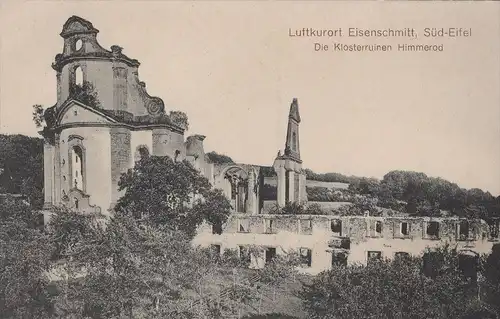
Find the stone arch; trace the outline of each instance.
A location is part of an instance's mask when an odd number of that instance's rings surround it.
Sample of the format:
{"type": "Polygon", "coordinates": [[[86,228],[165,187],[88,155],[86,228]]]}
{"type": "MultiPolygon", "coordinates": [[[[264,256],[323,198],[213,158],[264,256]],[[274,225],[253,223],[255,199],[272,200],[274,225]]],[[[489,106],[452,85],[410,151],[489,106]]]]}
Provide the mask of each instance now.
{"type": "Polygon", "coordinates": [[[77,189],[85,193],[86,191],[87,170],[86,169],[86,149],[83,142],[83,138],[79,136],[72,135],[68,140],[68,153],[69,189],[77,189]]]}
{"type": "Polygon", "coordinates": [[[77,85],[82,86],[87,79],[86,78],[86,65],[80,63],[76,63],[69,67],[69,79],[70,89],[75,85],[77,85]]]}
{"type": "Polygon", "coordinates": [[[238,165],[230,165],[221,171],[221,175],[223,178],[223,189],[225,194],[231,201],[233,208],[236,212],[240,212],[244,213],[247,209],[247,203],[249,199],[249,183],[248,185],[249,174],[244,168],[238,165]]]}
{"type": "Polygon", "coordinates": [[[142,158],[149,157],[150,153],[149,149],[147,145],[142,144],[137,146],[134,154],[134,158],[135,162],[137,162],[141,160],[142,158]]]}
{"type": "Polygon", "coordinates": [[[74,70],[75,82],[73,82],[77,85],[83,85],[83,72],[81,66],[77,66],[74,70]]]}

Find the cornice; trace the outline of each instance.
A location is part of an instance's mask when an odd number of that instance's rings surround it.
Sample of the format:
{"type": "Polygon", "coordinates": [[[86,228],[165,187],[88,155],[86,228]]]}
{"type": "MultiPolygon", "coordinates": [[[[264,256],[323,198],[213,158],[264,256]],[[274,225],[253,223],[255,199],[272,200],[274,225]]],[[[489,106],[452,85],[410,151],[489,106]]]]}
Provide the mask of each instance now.
{"type": "Polygon", "coordinates": [[[61,72],[63,67],[68,64],[72,62],[80,61],[85,60],[100,60],[110,62],[116,62],[114,61],[122,62],[126,64],[131,67],[139,67],[140,65],[139,61],[135,59],[131,59],[123,54],[117,56],[110,52],[90,52],[88,53],[80,53],[76,55],[65,56],[61,54],[56,55],[55,62],[51,64],[53,69],[58,72],[61,72]]]}
{"type": "Polygon", "coordinates": [[[100,123],[94,122],[96,123],[80,122],[75,122],[73,123],[59,125],[51,130],[53,132],[60,132],[65,129],[71,128],[86,127],[93,127],[116,128],[126,128],[132,131],[142,130],[165,129],[169,129],[169,130],[180,134],[184,134],[183,130],[175,126],[168,124],[152,124],[138,125],[134,125],[123,123],[100,123]]]}

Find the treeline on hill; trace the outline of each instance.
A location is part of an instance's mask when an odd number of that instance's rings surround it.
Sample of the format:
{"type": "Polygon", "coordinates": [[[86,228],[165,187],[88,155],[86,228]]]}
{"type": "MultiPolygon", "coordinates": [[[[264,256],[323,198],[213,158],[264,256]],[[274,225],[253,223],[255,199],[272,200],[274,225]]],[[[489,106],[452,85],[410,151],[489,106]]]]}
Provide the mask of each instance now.
{"type": "Polygon", "coordinates": [[[39,138],[30,137],[22,135],[0,135],[0,193],[19,194],[25,195],[31,204],[36,208],[40,208],[43,204],[43,140],[39,138]]]}
{"type": "MultiPolygon", "coordinates": [[[[482,218],[487,220],[491,218],[500,217],[500,196],[496,197],[489,193],[477,188],[469,189],[460,188],[457,184],[441,178],[431,177],[419,172],[395,170],[386,174],[382,179],[348,176],[336,173],[318,174],[309,169],[305,169],[307,180],[348,183],[348,189],[342,189],[317,186],[306,187],[309,202],[352,202],[367,201],[372,202],[379,207],[391,209],[414,216],[440,216],[445,213],[458,216],[482,218]]],[[[262,196],[263,200],[276,200],[276,186],[264,184],[262,196]]],[[[267,167],[263,171],[266,178],[275,176],[271,168],[267,167]]]]}
{"type": "Polygon", "coordinates": [[[391,171],[384,176],[381,181],[374,178],[352,178],[348,190],[337,190],[320,187],[311,187],[307,189],[309,201],[351,201],[352,196],[361,195],[376,200],[379,207],[394,209],[415,216],[441,216],[444,210],[449,214],[460,216],[475,217],[487,219],[500,216],[500,196],[496,197],[489,193],[476,188],[470,189],[461,188],[456,184],[440,178],[430,177],[423,173],[407,171],[391,171]]]}

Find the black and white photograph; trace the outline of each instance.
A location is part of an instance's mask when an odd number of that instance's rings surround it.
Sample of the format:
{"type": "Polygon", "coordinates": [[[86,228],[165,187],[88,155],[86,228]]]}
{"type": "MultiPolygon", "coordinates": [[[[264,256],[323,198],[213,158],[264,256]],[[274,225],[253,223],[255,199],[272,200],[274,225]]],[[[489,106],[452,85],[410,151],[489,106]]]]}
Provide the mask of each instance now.
{"type": "Polygon", "coordinates": [[[77,1],[0,1],[0,319],[139,319],[158,318],[201,319],[231,318],[248,319],[500,319],[500,1],[77,1]]]}

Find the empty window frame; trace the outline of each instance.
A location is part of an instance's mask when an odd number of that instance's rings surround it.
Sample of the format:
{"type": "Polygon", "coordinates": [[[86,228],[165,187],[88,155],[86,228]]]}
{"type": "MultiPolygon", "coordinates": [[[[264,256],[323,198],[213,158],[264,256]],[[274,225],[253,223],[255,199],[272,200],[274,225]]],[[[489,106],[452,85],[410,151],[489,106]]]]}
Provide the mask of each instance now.
{"type": "Polygon", "coordinates": [[[382,256],[382,255],[381,251],[368,251],[367,254],[367,259],[368,263],[369,263],[381,260],[382,256]]]}
{"type": "Polygon", "coordinates": [[[347,255],[345,252],[337,251],[333,251],[332,254],[332,266],[339,266],[346,267],[347,265],[347,255]]]}
{"type": "Polygon", "coordinates": [[[375,224],[375,235],[377,236],[381,236],[382,232],[383,226],[381,221],[376,221],[375,224]]]}
{"type": "Polygon", "coordinates": [[[396,252],[394,255],[394,259],[397,260],[404,260],[409,258],[410,256],[411,255],[407,252],[403,252],[399,251],[401,252],[396,252]]]}
{"type": "Polygon", "coordinates": [[[408,236],[410,232],[410,224],[407,222],[401,222],[400,225],[400,235],[403,236],[408,236]]]}
{"type": "Polygon", "coordinates": [[[312,220],[308,219],[301,219],[303,220],[299,220],[300,233],[309,235],[312,234],[312,220]]]}
{"type": "Polygon", "coordinates": [[[218,235],[222,234],[223,229],[222,228],[222,224],[219,222],[215,222],[217,223],[212,224],[212,234],[220,234],[218,235]]]}
{"type": "Polygon", "coordinates": [[[433,221],[431,221],[427,223],[426,230],[426,236],[429,238],[435,238],[435,239],[439,238],[439,234],[440,226],[439,222],[433,221]]]}
{"type": "Polygon", "coordinates": [[[211,247],[212,254],[215,256],[220,256],[221,252],[221,245],[219,244],[212,244],[211,247]]]}
{"type": "Polygon", "coordinates": [[[308,248],[300,248],[300,252],[301,266],[305,268],[306,267],[311,267],[312,261],[312,250],[308,248]]]}
{"type": "Polygon", "coordinates": [[[249,220],[247,219],[242,219],[238,220],[238,232],[249,232],[249,220]]]}
{"type": "Polygon", "coordinates": [[[238,246],[238,251],[239,259],[244,262],[246,263],[250,263],[251,257],[250,252],[248,246],[247,246],[242,245],[238,246]]]}
{"type": "Polygon", "coordinates": [[[274,220],[272,219],[265,219],[265,233],[273,233],[275,232],[274,225],[274,220]]]}
{"type": "Polygon", "coordinates": [[[469,223],[467,220],[462,220],[459,222],[458,229],[458,239],[461,240],[466,240],[469,238],[469,234],[470,230],[469,223]]]}
{"type": "Polygon", "coordinates": [[[272,262],[272,261],[276,256],[276,248],[272,247],[268,247],[265,252],[265,262],[267,263],[272,262]]]}

